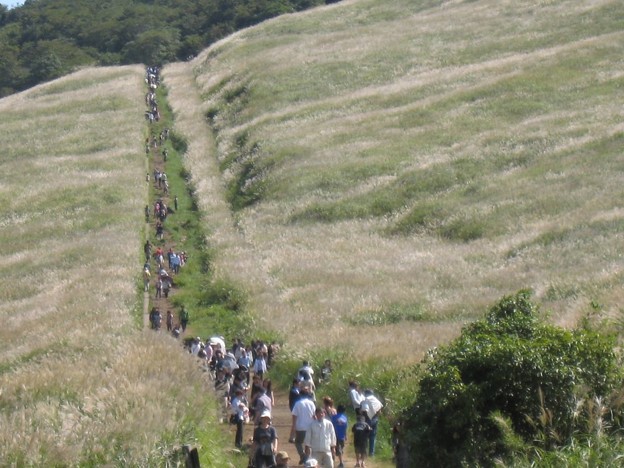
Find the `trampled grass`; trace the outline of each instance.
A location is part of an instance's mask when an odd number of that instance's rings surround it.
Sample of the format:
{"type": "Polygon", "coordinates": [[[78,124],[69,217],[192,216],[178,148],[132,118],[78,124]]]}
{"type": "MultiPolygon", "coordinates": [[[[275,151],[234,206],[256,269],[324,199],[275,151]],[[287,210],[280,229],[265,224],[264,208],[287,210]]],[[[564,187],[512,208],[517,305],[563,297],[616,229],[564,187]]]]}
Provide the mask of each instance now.
{"type": "MultiPolygon", "coordinates": [[[[215,204],[228,190],[234,217],[208,216],[207,226],[221,226],[209,240],[219,247],[216,268],[234,277],[248,291],[252,308],[266,325],[280,330],[294,346],[343,346],[359,356],[402,357],[406,342],[414,345],[406,360],[417,361],[428,347],[451,339],[465,321],[478,316],[500,297],[530,287],[557,323],[571,325],[597,300],[607,313],[618,313],[621,294],[617,285],[624,265],[618,252],[624,223],[620,208],[623,130],[621,101],[624,79],[622,59],[624,7],[617,1],[430,2],[359,0],[272,20],[221,41],[187,64],[166,70],[166,78],[176,88],[180,74],[192,75],[215,140],[207,140],[200,159],[188,159],[194,179],[218,181],[213,190],[200,193],[200,204],[215,204]],[[362,325],[356,317],[387,317],[395,308],[422,311],[421,320],[362,325]],[[320,329],[312,338],[304,331],[320,329]]],[[[177,117],[185,117],[194,106],[172,94],[177,117]]],[[[188,135],[209,133],[205,127],[181,129],[188,135]]]]}

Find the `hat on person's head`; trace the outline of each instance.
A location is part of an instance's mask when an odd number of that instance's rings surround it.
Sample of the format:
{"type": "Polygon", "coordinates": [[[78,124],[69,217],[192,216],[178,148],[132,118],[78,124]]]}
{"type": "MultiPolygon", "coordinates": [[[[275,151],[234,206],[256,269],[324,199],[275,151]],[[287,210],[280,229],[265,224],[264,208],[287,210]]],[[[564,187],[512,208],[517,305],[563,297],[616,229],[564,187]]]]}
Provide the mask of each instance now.
{"type": "Polygon", "coordinates": [[[260,417],[260,419],[265,418],[265,417],[271,419],[271,413],[270,411],[265,409],[261,414],[260,417]]]}
{"type": "Polygon", "coordinates": [[[279,462],[289,460],[290,458],[287,452],[285,451],[281,451],[276,453],[276,461],[279,462]]]}
{"type": "Polygon", "coordinates": [[[313,458],[309,458],[305,463],[304,467],[309,468],[314,467],[318,467],[318,462],[317,460],[313,458]]]}

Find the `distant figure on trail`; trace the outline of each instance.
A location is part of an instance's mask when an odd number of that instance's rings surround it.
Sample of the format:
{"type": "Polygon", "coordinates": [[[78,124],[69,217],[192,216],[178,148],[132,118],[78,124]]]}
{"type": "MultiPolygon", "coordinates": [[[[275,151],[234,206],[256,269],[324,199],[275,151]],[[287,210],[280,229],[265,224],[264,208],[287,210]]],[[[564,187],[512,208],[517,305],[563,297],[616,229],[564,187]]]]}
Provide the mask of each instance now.
{"type": "Polygon", "coordinates": [[[339,461],[339,468],[343,468],[343,457],[344,449],[347,438],[348,422],[348,418],[346,414],[346,409],[344,405],[338,405],[336,414],[330,418],[334,428],[337,438],[335,453],[339,461]]]}
{"type": "Polygon", "coordinates": [[[320,383],[326,384],[329,383],[333,369],[332,368],[332,364],[330,359],[326,359],[322,368],[321,367],[320,378],[320,383]]]}
{"type": "Polygon", "coordinates": [[[313,380],[314,370],[310,365],[308,361],[303,361],[303,365],[298,371],[298,377],[301,382],[302,387],[306,386],[309,388],[312,399],[316,402],[316,397],[315,393],[316,387],[313,380]]]}
{"type": "Polygon", "coordinates": [[[162,294],[163,292],[165,298],[168,298],[170,292],[171,286],[171,279],[170,277],[166,277],[162,282],[162,294]]]}
{"type": "Polygon", "coordinates": [[[270,468],[275,466],[275,456],[278,446],[278,437],[275,429],[271,424],[271,415],[269,411],[265,411],[260,416],[260,423],[255,429],[253,435],[253,443],[251,449],[254,464],[254,468],[270,468]]]}
{"type": "Polygon", "coordinates": [[[294,443],[300,458],[298,465],[302,465],[307,457],[304,448],[304,444],[306,433],[314,419],[316,406],[311,397],[309,386],[303,386],[300,390],[300,398],[295,404],[291,412],[292,416],[292,422],[289,441],[294,443]]]}
{"type": "Polygon", "coordinates": [[[183,304],[180,314],[180,322],[182,329],[183,333],[186,329],[187,325],[189,321],[189,314],[184,305],[183,304]]]}
{"type": "MultiPolygon", "coordinates": [[[[152,249],[152,245],[148,238],[144,245],[144,252],[146,260],[148,263],[151,257],[152,249]]],[[[147,212],[149,217],[149,207],[146,205],[147,212]]]]}
{"type": "Polygon", "coordinates": [[[289,392],[289,409],[292,411],[295,404],[299,399],[300,397],[300,382],[301,382],[298,378],[294,378],[291,385],[289,392]]]}
{"type": "Polygon", "coordinates": [[[360,411],[360,404],[364,399],[364,395],[360,392],[359,385],[356,381],[352,380],[348,383],[349,387],[349,392],[348,390],[350,400],[353,408],[357,415],[360,411]]]}
{"type": "Polygon", "coordinates": [[[369,452],[369,456],[373,456],[375,453],[375,446],[378,422],[383,405],[379,399],[373,394],[372,390],[368,389],[364,391],[364,398],[360,405],[360,412],[365,417],[366,421],[371,428],[369,435],[369,442],[368,446],[369,452]]]}
{"type": "Polygon", "coordinates": [[[272,383],[271,379],[267,379],[269,378],[263,380],[262,384],[266,391],[266,395],[268,396],[271,401],[272,406],[276,405],[275,404],[275,400],[274,395],[272,388],[272,383]]]}
{"type": "Polygon", "coordinates": [[[352,428],[353,438],[353,443],[356,459],[356,467],[365,467],[365,462],[369,435],[372,429],[366,422],[363,414],[359,414],[357,417],[357,421],[352,428]]]}
{"type": "Polygon", "coordinates": [[[261,415],[266,411],[272,412],[272,405],[271,398],[267,394],[265,387],[261,387],[258,394],[253,402],[252,401],[253,407],[254,421],[256,425],[260,423],[261,415]]]}
{"type": "Polygon", "coordinates": [[[145,292],[149,291],[150,278],[151,276],[149,269],[145,268],[143,271],[144,289],[145,292]]]}
{"type": "Polygon", "coordinates": [[[263,353],[259,353],[254,362],[254,374],[259,376],[262,380],[264,374],[267,370],[266,361],[265,357],[263,353]]]}
{"type": "Polygon", "coordinates": [[[163,283],[161,278],[159,276],[157,280],[156,279],[155,287],[156,291],[155,294],[155,298],[161,298],[162,296],[163,283]]]}
{"type": "Polygon", "coordinates": [[[168,332],[172,332],[173,328],[173,321],[174,317],[171,311],[169,309],[167,312],[166,324],[168,332]]]}
{"type": "Polygon", "coordinates": [[[234,397],[231,400],[230,406],[231,416],[230,420],[232,424],[236,424],[235,445],[239,449],[243,447],[243,427],[246,419],[249,420],[249,411],[246,403],[244,390],[240,388],[236,388],[234,397]]]}
{"type": "Polygon", "coordinates": [[[153,307],[150,313],[149,318],[151,324],[151,328],[155,330],[159,330],[161,325],[162,317],[162,315],[159,310],[155,307],[153,307]]]}

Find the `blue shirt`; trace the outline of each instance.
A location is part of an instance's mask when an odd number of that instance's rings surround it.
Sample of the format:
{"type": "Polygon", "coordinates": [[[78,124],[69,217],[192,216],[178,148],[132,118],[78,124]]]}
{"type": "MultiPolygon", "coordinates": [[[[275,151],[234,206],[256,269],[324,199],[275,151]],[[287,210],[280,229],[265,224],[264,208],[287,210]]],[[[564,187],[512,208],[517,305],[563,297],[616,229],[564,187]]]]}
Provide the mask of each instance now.
{"type": "Polygon", "coordinates": [[[334,427],[335,432],[337,440],[346,440],[347,435],[348,423],[348,419],[346,413],[337,413],[336,415],[332,416],[331,421],[334,427]]]}

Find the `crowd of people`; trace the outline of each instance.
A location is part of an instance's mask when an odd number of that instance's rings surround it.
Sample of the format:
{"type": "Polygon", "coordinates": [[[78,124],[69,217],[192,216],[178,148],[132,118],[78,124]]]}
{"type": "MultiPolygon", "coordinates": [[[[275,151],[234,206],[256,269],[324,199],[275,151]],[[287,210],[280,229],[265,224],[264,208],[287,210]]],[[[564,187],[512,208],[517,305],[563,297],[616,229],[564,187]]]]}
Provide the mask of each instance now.
{"type": "MultiPolygon", "coordinates": [[[[170,135],[170,131],[167,127],[159,132],[152,131],[154,127],[150,125],[150,135],[146,139],[145,145],[147,157],[159,155],[158,149],[162,148],[161,155],[163,164],[158,167],[155,162],[156,158],[152,161],[153,169],[153,187],[157,194],[156,199],[151,208],[149,204],[145,206],[145,221],[149,223],[151,217],[154,221],[154,232],[155,242],[162,245],[155,245],[148,238],[144,245],[145,260],[142,273],[145,293],[154,290],[154,300],[168,299],[170,293],[175,285],[174,278],[188,261],[188,255],[183,251],[176,251],[170,246],[167,250],[162,246],[165,240],[165,227],[168,216],[178,210],[178,196],[173,197],[173,208],[168,205],[169,183],[163,166],[167,156],[167,151],[165,144],[170,135]]],[[[160,83],[159,71],[158,67],[147,67],[145,79],[148,89],[145,99],[148,108],[146,115],[151,125],[160,120],[160,115],[156,98],[156,91],[160,83]]],[[[185,331],[189,314],[183,307],[177,321],[171,309],[166,311],[166,328],[173,336],[178,337],[185,331]]],[[[151,329],[162,330],[163,313],[157,303],[151,309],[148,316],[151,329]]],[[[148,170],[145,179],[147,183],[152,181],[148,170]]]]}
{"type": "MultiPolygon", "coordinates": [[[[231,346],[227,348],[224,337],[215,335],[204,339],[200,337],[184,340],[186,350],[197,359],[212,381],[217,395],[221,401],[225,419],[235,426],[234,444],[237,449],[249,451],[249,466],[257,468],[289,467],[290,455],[279,447],[279,440],[272,416],[275,400],[270,375],[273,362],[279,350],[279,344],[256,340],[246,345],[239,339],[234,339],[231,346]],[[251,437],[245,440],[245,429],[251,425],[251,437]]],[[[326,359],[316,374],[310,362],[304,361],[293,377],[288,397],[291,425],[287,440],[293,444],[298,456],[298,465],[308,467],[318,466],[343,468],[345,445],[350,434],[356,461],[355,467],[365,468],[367,457],[374,455],[378,421],[383,405],[370,389],[361,392],[357,382],[350,382],[347,392],[356,420],[350,427],[346,405],[334,405],[333,398],[326,395],[317,401],[317,387],[330,382],[333,370],[331,360],[326,359]]],[[[143,268],[144,291],[149,293],[153,289],[155,302],[170,304],[166,300],[175,284],[174,278],[189,260],[185,252],[177,252],[165,246],[165,226],[168,216],[178,210],[178,200],[175,196],[173,209],[168,206],[169,185],[164,167],[168,153],[164,146],[170,131],[166,129],[146,140],[146,153],[157,155],[161,146],[162,165],[153,168],[153,186],[158,196],[152,207],[145,205],[146,223],[153,215],[156,246],[148,239],[144,246],[145,262],[143,268]]],[[[146,75],[148,90],[146,97],[147,110],[146,115],[151,125],[160,119],[155,92],[160,82],[158,67],[148,67],[146,75]]],[[[189,313],[183,305],[177,317],[168,309],[164,318],[167,331],[177,338],[183,336],[189,321],[189,313]]],[[[150,327],[158,332],[162,328],[163,314],[155,304],[149,312],[150,327]]],[[[148,171],[145,178],[149,184],[151,177],[148,171]]]]}
{"type": "MultiPolygon", "coordinates": [[[[374,455],[378,421],[383,405],[370,389],[361,393],[357,382],[349,382],[348,393],[357,420],[350,426],[345,405],[335,406],[333,397],[325,396],[317,402],[314,370],[308,361],[303,361],[292,381],[288,399],[291,421],[288,443],[293,443],[298,456],[298,465],[308,467],[318,466],[344,468],[343,456],[348,435],[351,434],[357,467],[366,467],[366,458],[374,455]]],[[[229,415],[229,422],[236,426],[234,445],[241,450],[244,446],[244,429],[247,424],[254,428],[249,447],[250,465],[256,468],[287,467],[291,459],[287,452],[278,450],[278,434],[272,423],[272,411],[276,403],[269,377],[272,360],[268,358],[268,350],[274,348],[275,344],[267,346],[261,342],[254,342],[248,347],[243,346],[240,340],[236,340],[232,348],[223,353],[219,342],[215,350],[208,352],[212,363],[208,366],[215,371],[215,388],[229,415]]],[[[331,361],[326,360],[321,370],[318,383],[327,383],[331,377],[331,361]]],[[[212,348],[216,343],[210,340],[208,348],[212,348]]]]}

